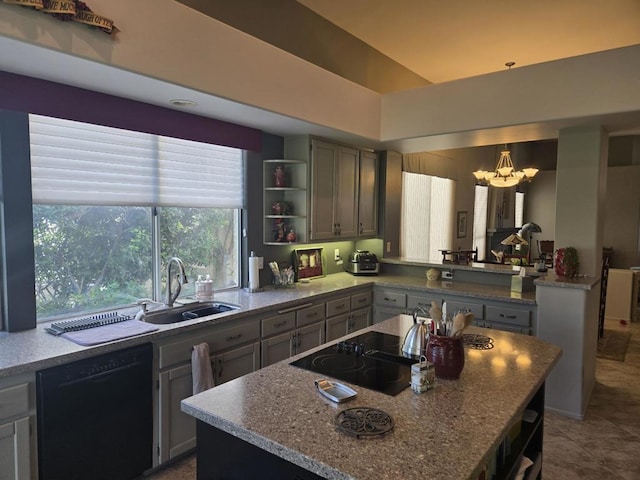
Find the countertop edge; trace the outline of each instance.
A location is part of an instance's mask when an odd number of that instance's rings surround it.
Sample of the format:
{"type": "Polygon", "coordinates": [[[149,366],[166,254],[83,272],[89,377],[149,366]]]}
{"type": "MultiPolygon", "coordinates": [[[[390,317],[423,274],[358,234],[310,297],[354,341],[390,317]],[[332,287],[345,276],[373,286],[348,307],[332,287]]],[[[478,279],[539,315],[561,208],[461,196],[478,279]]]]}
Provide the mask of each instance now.
{"type": "Polygon", "coordinates": [[[535,295],[525,292],[521,298],[513,297],[506,288],[500,287],[441,281],[430,282],[423,278],[384,275],[376,276],[354,276],[347,273],[338,273],[287,289],[275,289],[267,286],[262,292],[249,293],[241,289],[216,292],[214,301],[221,301],[242,305],[241,309],[225,313],[212,318],[205,317],[169,325],[159,325],[159,329],[149,333],[88,347],[78,345],[62,338],[46,333],[44,329],[50,322],[38,324],[36,328],[24,331],[7,333],[0,337],[0,378],[24,374],[105,353],[194,331],[203,328],[219,325],[277,309],[284,309],[298,304],[308,298],[319,302],[341,292],[346,293],[372,286],[407,289],[416,292],[434,292],[446,295],[499,301],[536,307],[535,295]]]}

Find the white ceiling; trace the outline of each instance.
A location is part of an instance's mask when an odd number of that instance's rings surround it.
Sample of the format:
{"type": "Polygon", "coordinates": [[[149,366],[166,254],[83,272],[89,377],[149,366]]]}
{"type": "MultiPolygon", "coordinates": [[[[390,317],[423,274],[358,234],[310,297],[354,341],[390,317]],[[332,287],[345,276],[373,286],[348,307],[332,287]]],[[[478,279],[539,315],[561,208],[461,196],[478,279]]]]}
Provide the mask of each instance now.
{"type": "MultiPolygon", "coordinates": [[[[297,0],[428,80],[436,83],[503,70],[507,61],[517,62],[515,68],[556,59],[631,45],[640,44],[640,0],[539,0],[535,2],[520,0],[352,0],[297,0]]],[[[35,46],[0,35],[0,69],[75,85],[159,105],[166,105],[167,98],[191,98],[199,103],[196,113],[249,126],[280,135],[308,133],[378,148],[394,148],[404,151],[415,151],[424,147],[421,139],[409,139],[387,145],[356,137],[351,134],[197,91],[191,90],[162,81],[35,46]],[[73,71],[72,82],[68,73],[73,71]]],[[[459,132],[431,142],[428,149],[441,149],[503,142],[506,134],[510,132],[515,142],[550,138],[557,129],[570,125],[562,122],[558,124],[508,126],[493,131],[459,132]]],[[[604,119],[611,133],[628,135],[640,133],[640,111],[604,119]]]]}
{"type": "Polygon", "coordinates": [[[640,1],[634,0],[391,0],[299,0],[297,1],[432,83],[439,83],[504,70],[506,62],[515,62],[517,67],[633,45],[640,44],[640,1]]]}

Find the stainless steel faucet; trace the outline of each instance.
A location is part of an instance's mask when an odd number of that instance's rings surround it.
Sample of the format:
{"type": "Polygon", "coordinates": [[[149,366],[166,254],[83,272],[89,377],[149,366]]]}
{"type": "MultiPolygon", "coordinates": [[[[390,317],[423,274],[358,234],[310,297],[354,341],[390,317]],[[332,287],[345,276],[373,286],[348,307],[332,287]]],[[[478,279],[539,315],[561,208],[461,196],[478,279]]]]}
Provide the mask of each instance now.
{"type": "Polygon", "coordinates": [[[182,285],[188,283],[185,268],[182,260],[177,257],[173,257],[168,261],[167,268],[167,275],[166,298],[165,302],[167,306],[171,307],[181,292],[182,285]],[[174,263],[177,265],[178,271],[175,276],[178,281],[177,290],[172,294],[172,266],[174,263]]]}

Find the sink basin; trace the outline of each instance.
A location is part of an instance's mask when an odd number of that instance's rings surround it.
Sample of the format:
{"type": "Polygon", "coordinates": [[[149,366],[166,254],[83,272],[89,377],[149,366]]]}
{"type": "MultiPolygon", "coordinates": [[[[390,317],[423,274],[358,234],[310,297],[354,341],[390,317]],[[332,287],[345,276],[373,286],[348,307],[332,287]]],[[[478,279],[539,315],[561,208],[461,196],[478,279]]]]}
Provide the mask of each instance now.
{"type": "Polygon", "coordinates": [[[213,315],[230,311],[235,310],[239,308],[238,306],[224,303],[219,303],[217,302],[207,306],[203,306],[195,309],[191,309],[182,313],[182,317],[186,320],[198,318],[206,316],[213,315]]]}
{"type": "Polygon", "coordinates": [[[220,314],[230,311],[239,309],[240,307],[236,305],[219,302],[212,302],[214,303],[193,304],[169,309],[151,312],[146,315],[145,320],[147,323],[158,324],[170,324],[212,315],[220,314]]]}

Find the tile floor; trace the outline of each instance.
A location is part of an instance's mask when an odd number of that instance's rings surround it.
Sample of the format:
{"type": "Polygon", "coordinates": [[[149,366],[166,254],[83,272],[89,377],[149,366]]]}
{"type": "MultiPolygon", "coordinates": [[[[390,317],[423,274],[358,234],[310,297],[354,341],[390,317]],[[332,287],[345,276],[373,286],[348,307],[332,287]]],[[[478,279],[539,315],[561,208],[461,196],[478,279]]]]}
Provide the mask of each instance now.
{"type": "MultiPolygon", "coordinates": [[[[640,381],[640,321],[623,326],[616,321],[606,320],[606,328],[629,330],[632,335],[624,362],[597,359],[596,385],[590,401],[585,420],[579,421],[549,413],[545,414],[543,479],[548,480],[624,480],[640,480],[640,381]]],[[[194,480],[196,476],[195,458],[191,455],[172,465],[147,477],[147,480],[194,480]]]]}
{"type": "Polygon", "coordinates": [[[544,430],[544,461],[543,465],[544,479],[558,480],[589,479],[607,480],[640,479],[640,380],[640,322],[634,322],[622,327],[617,321],[606,319],[605,328],[628,330],[632,335],[624,362],[601,359],[597,359],[596,384],[590,400],[585,420],[581,421],[568,419],[558,415],[546,414],[544,430]]]}

